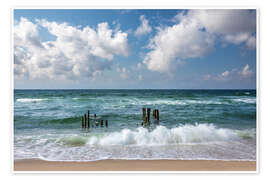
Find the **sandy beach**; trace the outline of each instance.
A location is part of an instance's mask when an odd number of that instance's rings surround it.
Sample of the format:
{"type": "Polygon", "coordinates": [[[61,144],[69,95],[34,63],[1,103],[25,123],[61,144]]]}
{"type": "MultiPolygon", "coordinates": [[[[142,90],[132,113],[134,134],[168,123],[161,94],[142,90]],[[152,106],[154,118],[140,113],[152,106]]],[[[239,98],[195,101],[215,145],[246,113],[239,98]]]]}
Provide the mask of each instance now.
{"type": "Polygon", "coordinates": [[[14,171],[77,171],[256,171],[256,161],[230,161],[208,160],[105,160],[89,162],[57,162],[38,160],[15,160],[14,163],[14,171]]]}

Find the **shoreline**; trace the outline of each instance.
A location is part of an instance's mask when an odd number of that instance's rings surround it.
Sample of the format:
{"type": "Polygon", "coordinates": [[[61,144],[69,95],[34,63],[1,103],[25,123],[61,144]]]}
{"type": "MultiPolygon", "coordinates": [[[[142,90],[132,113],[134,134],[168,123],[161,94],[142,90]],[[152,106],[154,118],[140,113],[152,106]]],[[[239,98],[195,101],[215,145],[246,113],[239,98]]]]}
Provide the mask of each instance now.
{"type": "Polygon", "coordinates": [[[212,160],[110,160],[88,161],[83,162],[73,161],[49,161],[33,159],[25,159],[23,160],[14,160],[14,172],[27,171],[91,171],[141,171],[245,171],[256,172],[256,161],[234,161],[212,160]]]}

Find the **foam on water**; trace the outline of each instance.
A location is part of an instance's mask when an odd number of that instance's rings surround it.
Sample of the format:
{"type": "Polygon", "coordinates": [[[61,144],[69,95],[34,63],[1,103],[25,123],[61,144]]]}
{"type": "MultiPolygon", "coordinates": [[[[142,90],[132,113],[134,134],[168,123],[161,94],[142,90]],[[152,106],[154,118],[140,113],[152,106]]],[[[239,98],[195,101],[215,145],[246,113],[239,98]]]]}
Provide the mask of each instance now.
{"type": "Polygon", "coordinates": [[[236,99],[233,99],[233,101],[238,102],[251,104],[255,104],[256,102],[256,98],[240,98],[236,99]]]}
{"type": "Polygon", "coordinates": [[[254,159],[256,154],[254,147],[250,146],[254,142],[256,135],[254,129],[248,130],[235,130],[222,128],[218,128],[211,124],[197,124],[195,125],[184,125],[169,129],[163,126],[158,126],[152,130],[140,127],[133,130],[129,129],[124,129],[118,132],[113,132],[78,134],[55,134],[28,136],[20,136],[14,139],[16,143],[15,150],[15,159],[28,158],[43,158],[53,160],[75,160],[79,161],[84,160],[115,159],[198,159],[202,158],[207,159],[249,159],[254,159]],[[246,145],[247,141],[249,145],[246,145]]]}
{"type": "Polygon", "coordinates": [[[255,137],[254,131],[245,131],[245,132],[234,130],[222,128],[217,128],[211,124],[198,124],[196,125],[188,125],[180,126],[175,128],[169,129],[163,126],[159,126],[152,131],[148,131],[147,129],[140,127],[135,130],[125,129],[119,132],[115,132],[106,134],[101,137],[97,138],[96,136],[90,137],[87,144],[92,145],[99,145],[103,146],[116,145],[137,145],[141,146],[141,145],[145,146],[158,145],[179,144],[188,143],[202,143],[222,141],[236,140],[242,137],[241,135],[246,137],[253,138],[255,137]]]}
{"type": "Polygon", "coordinates": [[[49,100],[47,99],[33,98],[20,98],[15,101],[20,102],[37,102],[49,100]]]}

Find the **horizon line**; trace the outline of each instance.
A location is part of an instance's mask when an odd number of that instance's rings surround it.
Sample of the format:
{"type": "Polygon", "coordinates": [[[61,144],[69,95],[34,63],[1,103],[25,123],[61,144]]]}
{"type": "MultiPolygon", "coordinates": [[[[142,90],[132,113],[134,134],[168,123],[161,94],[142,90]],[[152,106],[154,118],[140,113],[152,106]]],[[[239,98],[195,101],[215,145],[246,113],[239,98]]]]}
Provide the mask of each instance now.
{"type": "Polygon", "coordinates": [[[202,89],[198,88],[135,88],[137,89],[129,88],[13,88],[13,90],[257,90],[257,88],[200,88],[202,89]]]}

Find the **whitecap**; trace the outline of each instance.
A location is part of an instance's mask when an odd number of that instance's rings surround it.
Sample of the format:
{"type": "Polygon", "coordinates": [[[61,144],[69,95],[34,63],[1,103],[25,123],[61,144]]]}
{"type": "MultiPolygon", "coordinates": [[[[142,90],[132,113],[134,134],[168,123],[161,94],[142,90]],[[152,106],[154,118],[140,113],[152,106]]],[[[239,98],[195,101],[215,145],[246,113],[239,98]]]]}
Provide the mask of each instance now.
{"type": "Polygon", "coordinates": [[[38,102],[48,100],[48,99],[34,98],[20,98],[15,101],[20,102],[38,102]]]}

